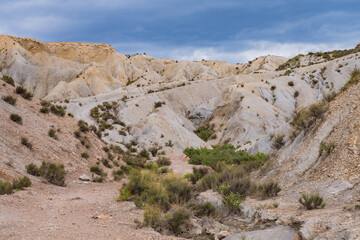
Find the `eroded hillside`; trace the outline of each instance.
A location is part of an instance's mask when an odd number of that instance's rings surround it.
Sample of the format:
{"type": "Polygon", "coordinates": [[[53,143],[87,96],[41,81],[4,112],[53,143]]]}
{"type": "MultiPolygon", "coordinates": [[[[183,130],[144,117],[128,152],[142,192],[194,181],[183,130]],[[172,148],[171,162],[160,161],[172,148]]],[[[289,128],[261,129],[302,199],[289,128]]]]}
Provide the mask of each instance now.
{"type": "Polygon", "coordinates": [[[233,64],[216,61],[204,61],[195,62],[153,58],[145,54],[121,55],[107,44],[63,43],[42,43],[35,40],[0,35],[0,77],[6,80],[14,80],[15,86],[1,82],[0,91],[0,180],[10,180],[27,174],[25,166],[33,162],[39,166],[43,160],[64,164],[67,173],[66,188],[46,184],[45,178],[30,176],[34,184],[29,190],[2,197],[1,202],[7,209],[0,221],[5,236],[19,238],[44,237],[37,229],[51,218],[46,237],[70,238],[76,231],[59,231],[65,226],[83,229],[77,236],[84,240],[89,232],[99,238],[137,239],[169,238],[147,228],[135,229],[147,225],[164,235],[174,235],[197,239],[232,239],[273,236],[283,239],[356,239],[360,237],[359,210],[360,199],[358,142],[359,94],[359,48],[300,56],[290,60],[275,56],[260,57],[246,64],[233,64]],[[321,194],[327,207],[306,211],[297,201],[304,192],[321,194]],[[16,206],[22,206],[30,216],[43,209],[39,222],[30,224],[30,218],[21,219],[16,206]],[[197,204],[212,209],[207,201],[223,211],[217,215],[199,216],[197,204]],[[16,233],[12,225],[19,221],[34,232],[29,234],[24,229],[16,233]],[[189,221],[180,222],[176,229],[172,225],[177,213],[189,221]],[[275,188],[276,192],[261,196],[267,183],[275,188]],[[84,173],[92,180],[105,183],[90,183],[77,180],[84,173]],[[191,163],[202,164],[206,170],[192,170],[191,163]],[[25,100],[16,88],[21,86],[26,89],[25,100]],[[21,121],[9,118],[12,113],[21,116],[21,121]],[[192,212],[188,216],[180,214],[183,208],[192,212]],[[33,209],[25,206],[39,200],[33,209]],[[101,226],[107,226],[109,230],[99,231],[101,226]],[[191,157],[200,150],[196,161],[191,157]],[[156,217],[157,221],[149,220],[149,216],[156,217]],[[11,99],[16,99],[16,103],[11,105],[11,99]],[[209,162],[221,161],[218,165],[209,162]]]}

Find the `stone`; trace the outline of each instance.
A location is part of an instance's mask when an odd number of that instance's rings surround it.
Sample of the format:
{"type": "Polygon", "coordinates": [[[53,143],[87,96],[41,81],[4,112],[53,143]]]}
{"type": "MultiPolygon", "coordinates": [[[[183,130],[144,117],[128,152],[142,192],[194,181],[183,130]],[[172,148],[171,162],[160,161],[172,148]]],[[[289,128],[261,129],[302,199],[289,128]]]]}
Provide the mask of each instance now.
{"type": "Polygon", "coordinates": [[[225,238],[229,236],[231,234],[227,231],[222,231],[217,234],[217,238],[220,240],[225,238]]]}
{"type": "Polygon", "coordinates": [[[84,181],[91,181],[90,177],[85,174],[84,174],[80,176],[79,179],[79,180],[84,181]]]}

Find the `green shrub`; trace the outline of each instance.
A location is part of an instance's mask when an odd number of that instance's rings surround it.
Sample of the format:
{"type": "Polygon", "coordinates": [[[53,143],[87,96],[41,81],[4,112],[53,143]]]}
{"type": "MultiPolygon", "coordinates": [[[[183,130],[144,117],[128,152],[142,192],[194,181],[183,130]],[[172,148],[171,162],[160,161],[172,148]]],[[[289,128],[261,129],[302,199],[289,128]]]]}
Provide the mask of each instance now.
{"type": "Polygon", "coordinates": [[[15,105],[16,103],[16,98],[13,97],[9,95],[10,96],[5,96],[1,98],[6,102],[11,105],[15,105]]]}
{"type": "Polygon", "coordinates": [[[89,131],[89,127],[88,123],[82,120],[79,120],[78,123],[79,130],[82,132],[87,132],[89,131]]]}
{"type": "Polygon", "coordinates": [[[82,158],[88,159],[89,158],[89,154],[86,152],[82,152],[81,155],[82,158]]]}
{"type": "Polygon", "coordinates": [[[131,166],[123,165],[121,165],[120,168],[123,172],[124,171],[125,174],[129,174],[131,172],[132,168],[131,166]]]}
{"type": "Polygon", "coordinates": [[[324,151],[327,155],[330,154],[331,152],[335,147],[335,143],[333,142],[331,142],[327,144],[327,143],[323,141],[320,143],[319,154],[320,155],[322,155],[324,151]]]}
{"type": "Polygon", "coordinates": [[[244,201],[244,197],[241,194],[237,193],[230,192],[228,195],[224,196],[224,202],[227,207],[231,210],[237,212],[240,210],[240,206],[243,201],[244,201]]]}
{"type": "Polygon", "coordinates": [[[189,180],[194,184],[199,180],[204,177],[204,176],[208,174],[209,170],[209,169],[204,167],[200,168],[197,168],[193,167],[193,169],[192,167],[193,173],[189,175],[189,180]]]}
{"type": "Polygon", "coordinates": [[[294,86],[294,82],[293,81],[289,81],[288,84],[290,86],[294,86]]]}
{"type": "Polygon", "coordinates": [[[4,182],[0,180],[0,195],[11,194],[13,193],[13,186],[10,182],[6,181],[4,181],[4,182]]]}
{"type": "Polygon", "coordinates": [[[107,175],[107,173],[102,170],[102,169],[97,166],[91,166],[90,169],[91,172],[96,174],[102,177],[106,177],[107,175]]]}
{"type": "Polygon", "coordinates": [[[112,173],[113,176],[115,181],[118,181],[122,179],[124,175],[124,171],[120,169],[116,170],[115,169],[112,173]]]}
{"type": "Polygon", "coordinates": [[[262,197],[266,198],[267,197],[273,197],[277,196],[277,195],[281,190],[281,189],[278,184],[278,183],[271,180],[271,181],[263,183],[258,186],[259,192],[260,192],[262,197]]]}
{"type": "Polygon", "coordinates": [[[356,68],[352,70],[351,76],[347,83],[342,87],[340,91],[342,92],[347,90],[350,86],[357,84],[360,80],[360,70],[356,68]]]}
{"type": "Polygon", "coordinates": [[[40,106],[46,107],[50,107],[52,105],[49,101],[43,100],[41,100],[40,104],[42,105],[40,106]]]}
{"type": "Polygon", "coordinates": [[[139,156],[143,158],[145,158],[149,160],[150,158],[149,152],[145,149],[143,149],[139,152],[139,156]]]}
{"type": "Polygon", "coordinates": [[[171,160],[169,158],[163,157],[158,157],[158,160],[157,158],[156,163],[159,164],[157,165],[161,167],[164,166],[170,166],[171,164],[171,160]]]}
{"type": "Polygon", "coordinates": [[[49,182],[55,185],[61,186],[65,186],[65,178],[66,172],[63,164],[59,164],[46,162],[43,162],[40,168],[40,172],[42,177],[43,177],[49,182]]]}
{"type": "Polygon", "coordinates": [[[171,169],[170,169],[167,167],[163,167],[159,169],[159,172],[162,174],[164,174],[172,172],[171,169]]]}
{"type": "Polygon", "coordinates": [[[29,100],[31,99],[33,95],[24,88],[20,86],[18,86],[17,88],[16,86],[15,92],[23,97],[24,99],[29,100]]]}
{"type": "MultiPolygon", "coordinates": [[[[121,188],[119,191],[119,195],[116,200],[119,201],[128,201],[130,200],[132,195],[131,194],[129,190],[130,189],[125,188],[121,188]]],[[[145,211],[146,213],[146,210],[145,211]]],[[[144,214],[145,216],[145,213],[144,214]]]]}
{"type": "Polygon", "coordinates": [[[197,165],[201,164],[204,165],[214,166],[218,162],[224,162],[227,164],[240,164],[247,165],[257,163],[261,165],[267,161],[268,157],[267,155],[262,153],[250,154],[245,151],[237,151],[233,145],[228,144],[216,145],[212,146],[212,149],[200,148],[196,149],[192,147],[184,149],[184,154],[190,158],[189,163],[197,165]]]}
{"type": "Polygon", "coordinates": [[[27,173],[31,174],[29,175],[37,176],[41,176],[41,174],[40,169],[34,164],[32,163],[26,166],[27,173]]]}
{"type": "Polygon", "coordinates": [[[5,75],[2,77],[2,81],[3,79],[6,83],[15,87],[15,83],[12,77],[10,76],[5,75]]]}
{"type": "Polygon", "coordinates": [[[154,230],[159,231],[166,227],[166,221],[163,215],[162,211],[158,206],[152,205],[146,205],[144,209],[144,223],[142,223],[146,226],[151,226],[154,230]]]}
{"type": "Polygon", "coordinates": [[[200,217],[205,216],[209,217],[211,216],[215,216],[217,211],[215,206],[212,203],[208,202],[204,202],[204,203],[196,205],[193,210],[194,210],[195,215],[200,217]]]}
{"type": "Polygon", "coordinates": [[[123,157],[123,161],[128,165],[133,167],[137,167],[144,168],[146,162],[146,158],[141,157],[137,156],[125,155],[123,157]]]}
{"type": "Polygon", "coordinates": [[[19,124],[22,125],[22,117],[20,115],[16,114],[11,114],[10,117],[10,119],[14,122],[19,124]]]}
{"type": "Polygon", "coordinates": [[[63,164],[59,164],[46,162],[42,162],[42,164],[39,169],[35,164],[32,163],[26,166],[26,169],[29,174],[36,176],[41,176],[45,178],[49,183],[60,186],[65,186],[65,178],[66,172],[63,164]]]}
{"type": "Polygon", "coordinates": [[[325,207],[325,203],[322,197],[318,194],[308,194],[305,191],[299,199],[300,204],[301,204],[308,210],[316,209],[320,209],[325,207]]]}
{"type": "Polygon", "coordinates": [[[152,155],[154,157],[157,155],[159,148],[158,146],[153,146],[148,149],[148,150],[152,155]]]}
{"type": "Polygon", "coordinates": [[[333,91],[327,94],[323,94],[325,95],[323,97],[325,101],[330,102],[334,99],[335,99],[335,98],[337,95],[335,91],[333,91]]]}
{"type": "Polygon", "coordinates": [[[279,134],[275,136],[273,140],[272,147],[276,149],[279,149],[285,144],[284,139],[284,134],[279,134]]]}
{"type": "Polygon", "coordinates": [[[177,233],[179,229],[179,227],[183,224],[189,219],[190,215],[190,213],[184,208],[180,208],[176,210],[173,213],[167,217],[167,222],[170,229],[171,230],[175,233],[177,233]]]}
{"type": "Polygon", "coordinates": [[[251,192],[252,188],[252,184],[247,172],[246,172],[242,166],[229,166],[222,169],[221,172],[215,172],[206,175],[197,182],[196,186],[198,190],[202,192],[211,189],[215,189],[219,190],[222,194],[227,195],[231,192],[238,193],[244,196],[246,196],[251,192]],[[226,189],[225,187],[226,184],[226,189]]]}
{"type": "Polygon", "coordinates": [[[77,129],[74,133],[74,135],[76,138],[80,138],[81,136],[81,132],[78,130],[77,129]]]}
{"type": "Polygon", "coordinates": [[[299,92],[297,91],[295,91],[294,94],[294,98],[297,98],[299,96],[299,92]]]}
{"type": "Polygon", "coordinates": [[[210,124],[206,123],[207,124],[201,124],[196,131],[194,131],[198,136],[200,138],[204,141],[208,141],[210,138],[212,139],[216,138],[216,136],[214,128],[214,124],[210,124]]]}
{"type": "Polygon", "coordinates": [[[168,191],[169,195],[169,199],[170,203],[181,203],[186,202],[191,198],[192,190],[192,189],[188,182],[184,179],[180,177],[175,174],[168,174],[163,178],[162,182],[166,190],[168,191]]]}
{"type": "Polygon", "coordinates": [[[22,137],[21,140],[21,144],[25,146],[29,149],[31,150],[32,149],[32,145],[28,140],[26,137],[22,137]]]}
{"type": "Polygon", "coordinates": [[[323,117],[323,116],[329,108],[328,104],[327,104],[323,102],[318,102],[320,103],[315,103],[310,106],[310,107],[301,109],[293,115],[293,119],[291,122],[291,124],[295,130],[301,131],[301,130],[310,128],[314,122],[318,119],[323,117]]]}
{"type": "Polygon", "coordinates": [[[111,165],[109,160],[104,158],[102,158],[101,162],[102,162],[104,166],[108,168],[112,168],[114,166],[111,165]]]}
{"type": "Polygon", "coordinates": [[[164,102],[159,101],[154,103],[154,108],[158,108],[162,106],[162,105],[166,103],[164,102]]]}
{"type": "Polygon", "coordinates": [[[32,185],[31,181],[28,177],[24,176],[24,177],[13,180],[12,188],[14,189],[21,190],[32,185]]]}
{"type": "Polygon", "coordinates": [[[57,135],[56,134],[56,130],[52,128],[50,130],[49,128],[48,134],[51,138],[58,139],[57,135]]]}
{"type": "Polygon", "coordinates": [[[145,168],[150,169],[158,169],[159,167],[157,163],[151,162],[149,162],[145,164],[145,168]]]}
{"type": "Polygon", "coordinates": [[[120,146],[114,145],[110,145],[110,149],[114,152],[113,153],[117,154],[121,154],[124,153],[124,152],[120,146]]]}
{"type": "Polygon", "coordinates": [[[57,105],[51,105],[50,110],[52,113],[58,116],[62,116],[61,117],[65,116],[66,111],[64,110],[66,109],[61,106],[57,105]]]}
{"type": "Polygon", "coordinates": [[[169,147],[173,147],[173,145],[172,140],[169,140],[169,141],[165,143],[165,146],[169,147]]]}
{"type": "Polygon", "coordinates": [[[22,94],[26,93],[27,90],[23,87],[21,86],[17,86],[19,87],[16,87],[15,91],[16,93],[21,95],[22,94]]]}
{"type": "Polygon", "coordinates": [[[49,108],[47,107],[42,107],[40,110],[40,112],[45,114],[49,113],[49,108]]]}

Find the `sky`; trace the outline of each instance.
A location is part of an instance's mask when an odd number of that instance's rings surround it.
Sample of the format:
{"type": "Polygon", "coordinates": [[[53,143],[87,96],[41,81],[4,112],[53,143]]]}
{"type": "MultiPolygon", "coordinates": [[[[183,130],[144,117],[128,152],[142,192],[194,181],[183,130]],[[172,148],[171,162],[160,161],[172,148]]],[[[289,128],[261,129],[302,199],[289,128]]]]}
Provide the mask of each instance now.
{"type": "Polygon", "coordinates": [[[354,0],[238,0],[0,0],[0,34],[4,34],[34,38],[39,41],[50,42],[66,41],[75,42],[106,43],[115,47],[118,52],[125,54],[146,53],[151,56],[159,58],[170,58],[178,60],[199,60],[203,59],[227,61],[233,63],[246,62],[257,57],[270,54],[291,57],[301,53],[351,48],[360,42],[360,0],[354,0]]]}

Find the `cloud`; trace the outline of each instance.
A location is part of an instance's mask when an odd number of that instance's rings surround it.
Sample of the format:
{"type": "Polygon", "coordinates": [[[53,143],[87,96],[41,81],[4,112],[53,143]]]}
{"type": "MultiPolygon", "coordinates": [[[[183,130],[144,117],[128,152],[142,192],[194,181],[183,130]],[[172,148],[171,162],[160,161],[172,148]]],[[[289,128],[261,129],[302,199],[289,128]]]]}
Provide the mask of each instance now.
{"type": "Polygon", "coordinates": [[[210,60],[215,60],[231,62],[231,63],[246,62],[254,59],[260,56],[271,55],[283,56],[289,58],[301,53],[315,52],[320,51],[328,51],[338,49],[352,48],[356,45],[352,43],[321,43],[317,44],[303,43],[284,43],[265,41],[240,41],[238,42],[230,42],[219,44],[229,46],[225,49],[222,47],[193,47],[161,46],[148,43],[133,43],[129,44],[125,43],[120,43],[114,44],[114,47],[121,53],[127,54],[140,53],[146,52],[150,56],[162,58],[170,58],[180,60],[187,60],[198,61],[203,59],[210,60]]]}

